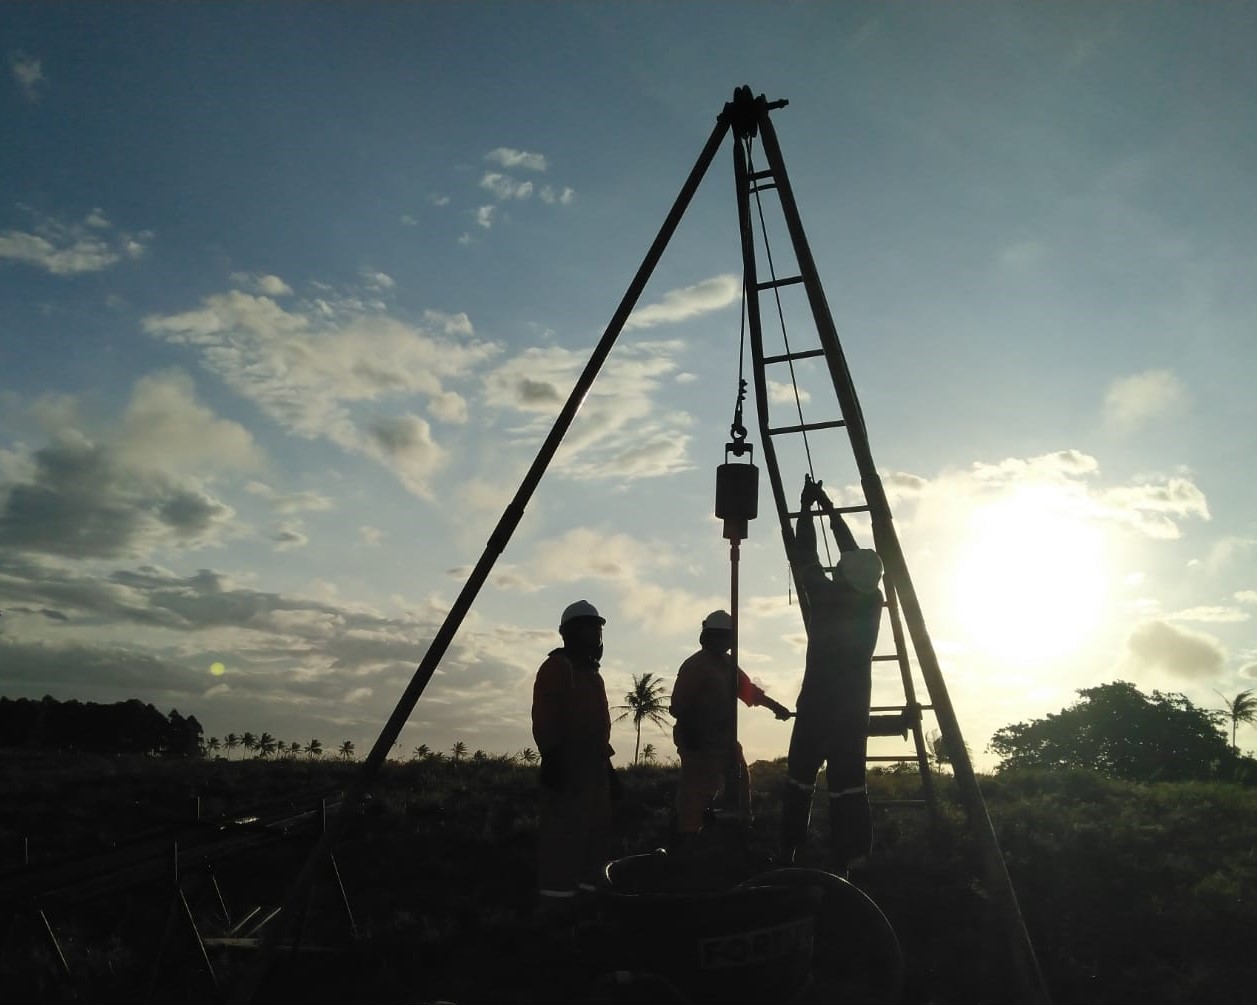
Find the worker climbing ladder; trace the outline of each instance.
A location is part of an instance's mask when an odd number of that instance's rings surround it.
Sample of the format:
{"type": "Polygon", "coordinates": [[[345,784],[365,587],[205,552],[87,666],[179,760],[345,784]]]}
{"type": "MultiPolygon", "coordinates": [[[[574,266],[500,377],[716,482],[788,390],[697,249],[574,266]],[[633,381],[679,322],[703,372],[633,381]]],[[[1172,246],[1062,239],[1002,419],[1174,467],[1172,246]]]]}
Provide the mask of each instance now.
{"type": "MultiPolygon", "coordinates": [[[[868,437],[853,384],[804,231],[768,112],[786,105],[785,101],[770,102],[741,86],[726,106],[614,314],[459,594],[342,801],[340,812],[330,823],[289,892],[280,921],[268,929],[256,963],[233,990],[231,1005],[247,1005],[260,987],[281,936],[299,915],[303,900],[354,815],[524,513],[526,506],[558,449],[727,134],[734,133],[734,163],[745,276],[746,316],[749,326],[762,454],[768,466],[777,514],[788,546],[792,518],[778,454],[792,437],[801,442],[811,472],[809,433],[845,429],[864,502],[839,510],[869,517],[876,550],[884,563],[887,607],[896,652],[884,661],[897,663],[904,693],[904,702],[874,710],[893,713],[897,733],[908,726],[928,801],[932,801],[929,766],[919,714],[928,710],[936,716],[984,869],[986,894],[1000,913],[1018,986],[1015,1001],[1044,1005],[1050,1002],[1021,913],[925,624],[893,524],[889,504],[871,454],[868,437]],[[798,422],[772,426],[768,408],[770,367],[788,366],[799,403],[795,366],[822,361],[839,406],[839,416],[805,423],[799,407],[798,422]],[[766,354],[760,300],[770,293],[778,306],[781,291],[797,287],[803,292],[818,345],[766,354]],[[795,258],[795,271],[779,278],[770,258],[768,279],[761,279],[756,261],[751,209],[762,210],[762,194],[775,191],[795,258]],[[908,642],[931,701],[926,706],[916,701],[908,642]],[[768,166],[756,171],[747,153],[758,136],[768,166]]],[[[732,538],[736,597],[736,546],[745,531],[732,538]]],[[[787,339],[784,310],[779,310],[783,339],[787,339]]]]}

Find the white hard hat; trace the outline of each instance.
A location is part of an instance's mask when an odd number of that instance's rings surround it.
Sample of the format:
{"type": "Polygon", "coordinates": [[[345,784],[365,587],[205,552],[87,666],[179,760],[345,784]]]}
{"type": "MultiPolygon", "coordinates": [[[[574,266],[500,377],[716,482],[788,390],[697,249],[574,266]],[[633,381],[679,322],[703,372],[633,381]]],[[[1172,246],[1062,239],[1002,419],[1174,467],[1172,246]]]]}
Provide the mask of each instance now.
{"type": "Polygon", "coordinates": [[[563,611],[560,622],[560,631],[570,622],[582,618],[594,618],[601,624],[606,624],[605,619],[601,617],[594,605],[587,601],[581,600],[568,605],[563,611]]]}
{"type": "Polygon", "coordinates": [[[855,549],[857,550],[841,552],[838,570],[847,583],[859,592],[868,593],[876,589],[883,572],[882,561],[875,551],[868,549],[855,549]]]}
{"type": "Polygon", "coordinates": [[[702,627],[705,631],[709,629],[716,630],[732,631],[733,625],[731,615],[723,610],[712,611],[702,622],[702,627]]]}

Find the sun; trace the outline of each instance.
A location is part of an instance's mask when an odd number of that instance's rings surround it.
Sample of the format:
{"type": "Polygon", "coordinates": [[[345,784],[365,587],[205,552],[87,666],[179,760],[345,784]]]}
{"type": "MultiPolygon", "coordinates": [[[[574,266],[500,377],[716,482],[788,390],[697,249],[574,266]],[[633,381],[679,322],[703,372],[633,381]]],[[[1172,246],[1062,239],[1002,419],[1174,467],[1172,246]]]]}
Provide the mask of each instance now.
{"type": "Polygon", "coordinates": [[[954,575],[950,585],[953,620],[962,634],[964,644],[1006,666],[1027,669],[1058,663],[1083,647],[1107,615],[1111,570],[1105,531],[1086,511],[1081,498],[1060,486],[1023,487],[973,512],[959,547],[954,575]]]}

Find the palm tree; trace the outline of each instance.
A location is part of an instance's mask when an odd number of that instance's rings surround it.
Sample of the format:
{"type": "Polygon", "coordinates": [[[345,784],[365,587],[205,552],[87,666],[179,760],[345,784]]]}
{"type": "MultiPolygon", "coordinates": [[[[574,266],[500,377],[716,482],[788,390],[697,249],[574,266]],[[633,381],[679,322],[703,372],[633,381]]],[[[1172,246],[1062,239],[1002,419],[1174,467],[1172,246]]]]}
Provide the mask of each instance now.
{"type": "Polygon", "coordinates": [[[229,732],[226,736],[223,741],[224,748],[229,756],[231,751],[240,745],[241,741],[239,736],[233,732],[229,732]]]}
{"type": "Polygon", "coordinates": [[[536,751],[530,747],[526,747],[518,755],[520,761],[527,765],[532,765],[537,761],[538,755],[536,751]]]}
{"type": "Polygon", "coordinates": [[[667,686],[661,678],[650,672],[632,676],[633,688],[624,695],[625,704],[613,708],[622,713],[613,721],[618,722],[631,717],[636,730],[636,743],[633,763],[638,764],[641,741],[640,737],[642,722],[648,720],[662,728],[667,728],[669,713],[667,699],[667,686]]]}
{"type": "Polygon", "coordinates": [[[250,732],[245,732],[241,738],[241,744],[245,751],[251,753],[257,748],[258,742],[256,737],[250,732]]]}
{"type": "Polygon", "coordinates": [[[431,750],[427,744],[421,744],[413,749],[413,759],[421,761],[428,759],[431,755],[431,750]]]}
{"type": "Polygon", "coordinates": [[[1230,719],[1232,726],[1232,747],[1234,752],[1239,753],[1236,741],[1237,726],[1241,723],[1252,724],[1257,721],[1257,697],[1252,689],[1247,689],[1236,695],[1233,699],[1229,699],[1220,692],[1216,692],[1223,698],[1224,704],[1223,711],[1226,717],[1230,719]]]}
{"type": "Polygon", "coordinates": [[[303,750],[300,741],[294,741],[289,742],[288,753],[290,758],[294,758],[303,750]]]}
{"type": "Polygon", "coordinates": [[[450,750],[456,763],[467,753],[467,745],[462,741],[457,741],[450,750]]]}
{"type": "Polygon", "coordinates": [[[311,739],[305,746],[305,752],[309,757],[317,759],[322,756],[323,750],[321,742],[317,739],[311,739]]]}
{"type": "Polygon", "coordinates": [[[206,749],[210,754],[215,755],[221,749],[221,745],[219,739],[212,735],[206,743],[206,749]]]}
{"type": "Polygon", "coordinates": [[[265,758],[276,752],[277,740],[268,732],[263,732],[256,743],[260,758],[265,758]]]}
{"type": "Polygon", "coordinates": [[[657,759],[657,752],[653,743],[648,743],[641,749],[641,762],[644,764],[653,764],[657,759]]]}
{"type": "Polygon", "coordinates": [[[355,747],[352,740],[344,740],[338,749],[338,756],[343,760],[347,761],[352,760],[355,751],[355,747]]]}

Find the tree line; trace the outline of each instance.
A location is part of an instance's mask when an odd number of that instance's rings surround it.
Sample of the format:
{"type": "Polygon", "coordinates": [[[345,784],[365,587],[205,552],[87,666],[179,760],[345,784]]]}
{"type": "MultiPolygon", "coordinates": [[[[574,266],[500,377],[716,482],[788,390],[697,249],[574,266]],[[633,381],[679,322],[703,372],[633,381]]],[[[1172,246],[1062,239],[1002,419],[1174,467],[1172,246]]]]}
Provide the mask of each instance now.
{"type": "Polygon", "coordinates": [[[62,702],[46,695],[41,700],[0,698],[0,746],[52,750],[78,751],[102,754],[137,754],[170,758],[187,758],[201,756],[203,728],[194,716],[183,717],[175,708],[164,716],[155,706],[133,699],[112,704],[72,701],[62,702]]]}

